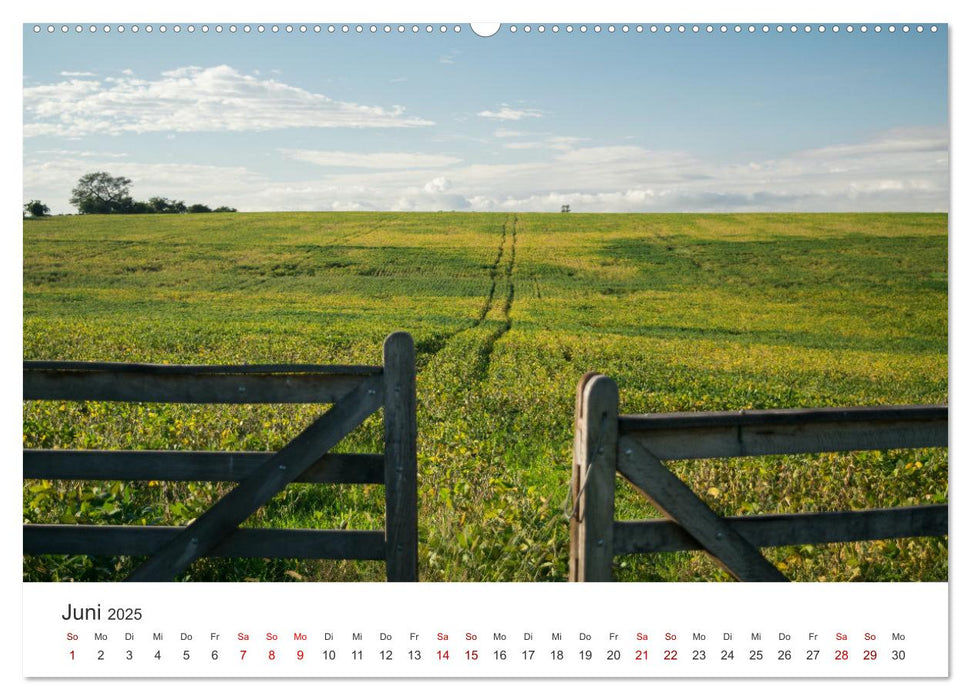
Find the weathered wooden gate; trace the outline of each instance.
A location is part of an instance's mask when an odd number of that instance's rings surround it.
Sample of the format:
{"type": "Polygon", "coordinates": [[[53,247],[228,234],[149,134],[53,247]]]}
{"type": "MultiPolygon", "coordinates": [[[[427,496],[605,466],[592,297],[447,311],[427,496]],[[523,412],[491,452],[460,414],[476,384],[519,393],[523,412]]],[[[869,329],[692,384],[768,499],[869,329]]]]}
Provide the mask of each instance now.
{"type": "Polygon", "coordinates": [[[616,384],[607,376],[591,373],[583,377],[578,386],[573,470],[570,571],[570,581],[610,581],[615,555],[703,549],[736,579],[748,581],[784,581],[788,580],[761,554],[759,547],[837,542],[948,534],[947,504],[853,511],[720,517],[663,464],[663,460],[676,460],[923,447],[947,447],[948,406],[910,406],[618,415],[619,396],[616,384]],[[619,472],[670,519],[614,522],[615,474],[619,472]]]}
{"type": "Polygon", "coordinates": [[[236,481],[238,485],[187,527],[135,526],[23,525],[24,554],[151,555],[127,579],[131,581],[165,581],[181,575],[195,559],[207,556],[385,560],[388,581],[417,581],[417,488],[415,362],[412,336],[398,331],[385,339],[383,366],[254,365],[230,366],[191,366],[66,362],[23,362],[23,400],[112,401],[190,403],[316,403],[333,405],[279,452],[102,451],[84,450],[24,450],[24,479],[236,481]],[[330,483],[373,483],[385,485],[386,525],[383,531],[239,528],[242,522],[291,482],[330,483]],[[328,451],[372,413],[384,407],[384,454],[332,454],[328,451]]]}

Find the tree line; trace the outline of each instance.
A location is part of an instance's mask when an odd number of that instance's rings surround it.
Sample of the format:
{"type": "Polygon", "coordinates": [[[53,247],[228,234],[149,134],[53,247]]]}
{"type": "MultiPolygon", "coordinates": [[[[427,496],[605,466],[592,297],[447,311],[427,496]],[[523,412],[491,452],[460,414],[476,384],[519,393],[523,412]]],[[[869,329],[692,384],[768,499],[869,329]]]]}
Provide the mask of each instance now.
{"type": "MultiPolygon", "coordinates": [[[[124,177],[114,177],[106,172],[100,171],[86,174],[80,178],[69,201],[77,210],[79,214],[138,214],[157,213],[166,214],[236,212],[235,208],[221,206],[213,208],[201,203],[186,205],[184,201],[157,196],[145,201],[134,200],[130,195],[129,188],[132,183],[131,179],[124,177]]],[[[49,216],[50,208],[38,200],[31,200],[24,205],[24,214],[33,217],[49,216]]]]}

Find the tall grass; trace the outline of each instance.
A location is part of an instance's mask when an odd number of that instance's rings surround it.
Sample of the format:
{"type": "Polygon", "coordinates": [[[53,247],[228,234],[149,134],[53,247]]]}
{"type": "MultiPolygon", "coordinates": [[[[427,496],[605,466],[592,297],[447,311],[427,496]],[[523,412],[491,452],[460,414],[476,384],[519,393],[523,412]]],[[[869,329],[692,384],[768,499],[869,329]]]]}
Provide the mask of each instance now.
{"type": "MultiPolygon", "coordinates": [[[[713,215],[303,214],[54,217],[24,222],[24,358],[200,363],[271,362],[379,363],[383,336],[396,329],[412,332],[418,349],[420,571],[425,580],[564,580],[568,530],[562,512],[569,478],[574,386],[584,371],[600,370],[618,381],[623,412],[947,402],[947,219],[934,214],[713,215]]],[[[672,467],[718,511],[727,514],[879,507],[947,501],[946,449],[683,462],[672,467]]],[[[192,406],[145,404],[29,402],[24,405],[24,447],[128,449],[278,449],[321,411],[321,406],[192,406]]],[[[229,484],[24,482],[24,522],[185,524],[203,512],[229,484]]],[[[766,554],[796,580],[942,580],[947,578],[947,538],[769,549],[766,554]]],[[[291,486],[245,523],[249,526],[380,528],[384,512],[381,486],[291,486]]],[[[381,579],[381,563],[202,559],[186,575],[193,580],[381,579]]],[[[723,577],[702,554],[619,557],[614,572],[619,579],[686,580],[723,577]]],[[[118,579],[136,563],[127,558],[24,557],[25,580],[118,579]]],[[[380,450],[380,415],[350,436],[339,449],[380,450]]],[[[644,500],[620,483],[617,518],[652,517],[644,500]]]]}

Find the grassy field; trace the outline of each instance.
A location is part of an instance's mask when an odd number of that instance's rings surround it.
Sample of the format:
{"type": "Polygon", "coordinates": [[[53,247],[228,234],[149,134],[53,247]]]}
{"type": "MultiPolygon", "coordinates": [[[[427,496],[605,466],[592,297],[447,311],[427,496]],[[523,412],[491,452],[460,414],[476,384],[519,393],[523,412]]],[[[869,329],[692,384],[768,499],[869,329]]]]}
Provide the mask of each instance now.
{"type": "MultiPolygon", "coordinates": [[[[413,333],[418,351],[420,573],[423,580],[565,580],[569,531],[563,513],[570,475],[574,389],[583,372],[599,370],[618,381],[623,412],[947,402],[947,217],[935,214],[797,215],[686,215],[277,213],[255,214],[60,217],[24,221],[24,358],[187,363],[287,362],[379,364],[382,338],[395,329],[413,333]]],[[[717,511],[727,514],[812,511],[945,502],[947,498],[947,450],[693,461],[673,466],[717,511]]],[[[281,447],[316,415],[322,407],[193,407],[180,405],[25,402],[24,447],[271,450],[281,447]]],[[[24,522],[186,524],[229,487],[225,484],[26,482],[24,486],[24,522]]],[[[946,580],[947,539],[932,538],[765,550],[795,580],[946,580]]],[[[381,528],[384,498],[381,486],[290,486],[245,525],[381,528]]],[[[384,564],[316,561],[202,560],[188,570],[191,580],[380,580],[384,564]]],[[[727,578],[701,554],[618,557],[614,574],[621,580],[691,580],[727,578]]],[[[120,579],[135,563],[125,558],[24,557],[25,580],[120,579]]],[[[379,451],[380,418],[374,415],[338,449],[379,451]]],[[[652,517],[652,509],[626,486],[619,484],[617,518],[652,517]]]]}

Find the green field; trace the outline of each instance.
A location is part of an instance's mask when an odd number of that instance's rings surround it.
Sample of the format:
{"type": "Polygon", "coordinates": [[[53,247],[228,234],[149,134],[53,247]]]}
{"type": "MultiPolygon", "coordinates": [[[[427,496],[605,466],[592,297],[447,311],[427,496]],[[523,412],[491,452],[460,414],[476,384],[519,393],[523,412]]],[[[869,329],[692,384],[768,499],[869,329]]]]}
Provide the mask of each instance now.
{"type": "MultiPolygon", "coordinates": [[[[420,575],[423,580],[565,580],[569,530],[563,514],[570,474],[575,383],[585,372],[597,369],[618,381],[622,413],[947,402],[947,216],[938,214],[692,215],[272,213],[61,217],[24,221],[24,358],[179,363],[380,363],[382,338],[395,329],[412,333],[418,353],[420,575]]],[[[947,502],[947,451],[927,450],[693,461],[672,465],[712,507],[725,514],[814,511],[947,502]]],[[[24,447],[272,450],[280,447],[318,414],[322,407],[238,406],[25,402],[24,447]]],[[[225,484],[24,482],[24,521],[109,524],[186,524],[229,487],[225,484]]],[[[947,580],[946,537],[765,550],[794,580],[947,580]]],[[[291,486],[247,522],[248,526],[380,528],[383,517],[383,488],[378,486],[291,486]]],[[[212,559],[193,564],[186,577],[195,580],[381,580],[383,563],[212,559]]],[[[620,580],[700,580],[728,578],[701,554],[618,557],[614,574],[620,580]]],[[[136,562],[126,559],[25,556],[25,580],[120,579],[136,562]]],[[[380,416],[373,416],[338,449],[379,452],[380,416]]],[[[618,485],[617,518],[652,517],[653,510],[626,485],[618,485]]]]}

